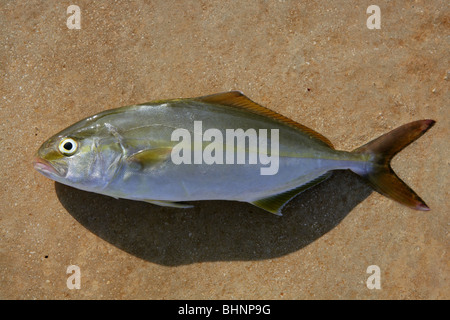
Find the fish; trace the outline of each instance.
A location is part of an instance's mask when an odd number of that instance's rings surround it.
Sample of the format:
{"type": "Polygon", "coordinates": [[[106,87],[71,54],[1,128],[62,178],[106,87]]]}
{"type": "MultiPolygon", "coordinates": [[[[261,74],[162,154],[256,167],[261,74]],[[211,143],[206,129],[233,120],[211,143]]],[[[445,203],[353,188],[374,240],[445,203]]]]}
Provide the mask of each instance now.
{"type": "Polygon", "coordinates": [[[254,102],[239,91],[231,91],[193,98],[160,100],[107,110],[79,121],[51,137],[39,148],[33,159],[33,167],[43,175],[60,183],[79,189],[118,198],[142,201],[161,206],[180,208],[191,208],[189,202],[204,200],[224,200],[246,202],[276,215],[281,215],[283,207],[300,193],[326,180],[335,170],[349,170],[358,175],[377,192],[412,209],[426,211],[431,210],[420,197],[396,175],[390,164],[392,159],[397,153],[420,137],[436,123],[433,119],[420,120],[405,124],[383,135],[352,151],[336,150],[328,139],[319,133],[299,123],[254,102]]]}

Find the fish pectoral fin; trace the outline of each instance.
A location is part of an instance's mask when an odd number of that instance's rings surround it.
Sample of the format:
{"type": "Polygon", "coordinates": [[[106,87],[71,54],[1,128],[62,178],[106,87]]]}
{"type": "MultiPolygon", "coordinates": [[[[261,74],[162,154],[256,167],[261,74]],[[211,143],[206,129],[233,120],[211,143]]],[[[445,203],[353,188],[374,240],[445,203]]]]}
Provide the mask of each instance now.
{"type": "Polygon", "coordinates": [[[167,207],[180,208],[192,208],[195,206],[180,202],[175,202],[156,200],[144,200],[144,201],[155,205],[167,207]]]}
{"type": "Polygon", "coordinates": [[[154,166],[167,160],[170,156],[172,148],[168,147],[163,147],[159,148],[155,148],[142,150],[133,154],[127,158],[127,161],[132,162],[139,164],[142,168],[154,166]]]}
{"type": "Polygon", "coordinates": [[[319,183],[325,180],[332,175],[330,171],[317,178],[306,183],[284,192],[266,197],[252,202],[251,203],[256,206],[279,216],[282,216],[281,211],[284,206],[292,199],[297,195],[302,192],[319,183]]]}

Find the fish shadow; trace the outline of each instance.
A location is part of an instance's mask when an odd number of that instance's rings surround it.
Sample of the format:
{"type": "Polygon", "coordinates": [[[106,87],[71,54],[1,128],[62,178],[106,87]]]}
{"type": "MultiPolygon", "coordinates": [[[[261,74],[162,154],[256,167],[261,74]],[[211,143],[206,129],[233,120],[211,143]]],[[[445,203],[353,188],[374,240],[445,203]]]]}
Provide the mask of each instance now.
{"type": "Polygon", "coordinates": [[[278,257],[294,252],[308,245],[335,227],[361,202],[369,196],[372,190],[355,175],[347,171],[337,171],[326,181],[302,193],[288,203],[283,210],[283,216],[276,216],[246,203],[227,201],[203,201],[191,202],[195,207],[191,209],[181,209],[155,206],[147,203],[113,198],[72,188],[55,182],[56,193],[62,205],[81,225],[101,238],[124,251],[142,259],[166,266],[175,266],[208,261],[260,260],[278,257]]]}

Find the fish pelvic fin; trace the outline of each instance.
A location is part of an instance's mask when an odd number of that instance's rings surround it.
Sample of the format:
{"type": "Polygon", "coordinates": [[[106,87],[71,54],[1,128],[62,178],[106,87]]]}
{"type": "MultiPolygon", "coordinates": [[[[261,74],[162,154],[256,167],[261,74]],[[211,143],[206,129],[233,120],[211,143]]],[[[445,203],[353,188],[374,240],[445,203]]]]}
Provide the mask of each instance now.
{"type": "Polygon", "coordinates": [[[421,120],[412,122],[399,127],[381,136],[358,148],[353,151],[354,153],[369,154],[371,159],[372,164],[368,170],[363,173],[358,173],[372,188],[381,194],[415,210],[427,211],[430,210],[423,200],[405,183],[396,175],[391,167],[390,163],[393,157],[400,151],[416,140],[435,124],[435,120],[421,120]]]}
{"type": "Polygon", "coordinates": [[[182,209],[193,208],[194,206],[192,205],[180,202],[163,201],[159,200],[144,200],[142,201],[156,205],[165,207],[182,208],[182,209]]]}

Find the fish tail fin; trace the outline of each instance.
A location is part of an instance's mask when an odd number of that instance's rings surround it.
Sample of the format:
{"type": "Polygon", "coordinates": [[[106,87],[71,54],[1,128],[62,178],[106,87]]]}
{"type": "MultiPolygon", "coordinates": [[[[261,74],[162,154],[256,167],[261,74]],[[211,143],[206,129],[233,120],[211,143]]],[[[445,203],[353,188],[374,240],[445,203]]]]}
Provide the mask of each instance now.
{"type": "Polygon", "coordinates": [[[373,189],[386,196],[402,204],[414,209],[424,211],[430,210],[423,200],[405,183],[395,174],[391,167],[390,163],[392,159],[396,154],[421,136],[436,123],[434,120],[421,120],[412,122],[399,127],[375,139],[353,151],[354,153],[369,154],[371,159],[371,166],[363,173],[358,173],[373,189]]]}

